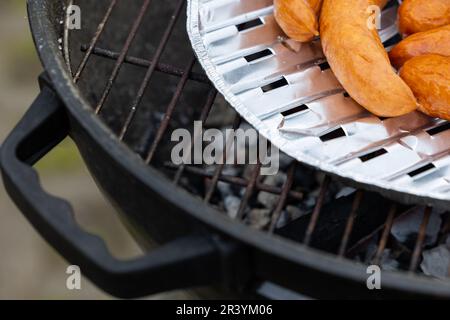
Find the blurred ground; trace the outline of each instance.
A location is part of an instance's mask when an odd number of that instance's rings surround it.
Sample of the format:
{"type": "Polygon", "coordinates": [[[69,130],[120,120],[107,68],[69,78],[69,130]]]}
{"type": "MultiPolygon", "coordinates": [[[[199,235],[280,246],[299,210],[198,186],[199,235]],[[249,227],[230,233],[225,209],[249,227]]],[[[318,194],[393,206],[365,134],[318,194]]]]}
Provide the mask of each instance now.
{"type": "MultiPolygon", "coordinates": [[[[65,288],[67,264],[35,231],[16,208],[7,195],[1,183],[0,193],[0,299],[106,299],[110,298],[83,279],[81,291],[70,291],[65,288]]],[[[38,165],[46,190],[70,200],[77,213],[77,219],[83,226],[105,238],[112,252],[119,257],[128,257],[137,255],[140,251],[122,225],[110,206],[103,198],[84,167],[72,142],[66,141],[38,165]]],[[[37,77],[41,71],[29,31],[24,0],[0,0],[0,141],[2,141],[24,113],[38,93],[37,77]]],[[[161,296],[165,298],[175,298],[183,296],[177,293],[161,296]]]]}

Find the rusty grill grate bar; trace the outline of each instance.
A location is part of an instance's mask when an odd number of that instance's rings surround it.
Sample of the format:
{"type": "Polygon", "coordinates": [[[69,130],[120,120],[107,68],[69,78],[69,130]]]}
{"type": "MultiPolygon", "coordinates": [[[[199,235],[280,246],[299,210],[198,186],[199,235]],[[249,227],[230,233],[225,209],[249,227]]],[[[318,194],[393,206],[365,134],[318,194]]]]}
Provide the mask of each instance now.
{"type": "MultiPolygon", "coordinates": [[[[145,59],[128,55],[130,49],[150,4],[150,0],[144,0],[136,18],[133,23],[121,51],[117,52],[96,46],[100,37],[107,25],[113,11],[116,6],[117,0],[111,0],[102,20],[88,45],[82,46],[81,50],[85,53],[79,66],[73,77],[75,84],[80,79],[92,55],[115,61],[113,71],[109,76],[101,96],[95,108],[97,114],[101,112],[124,63],[144,68],[147,70],[136,95],[131,102],[125,122],[120,131],[119,138],[123,140],[134,118],[154,72],[161,72],[170,76],[176,76],[180,79],[150,148],[143,158],[147,164],[151,164],[164,134],[167,130],[179,100],[188,81],[194,81],[210,85],[210,89],[199,118],[202,123],[206,122],[210,114],[217,96],[217,92],[204,74],[192,72],[196,59],[192,56],[184,69],[179,68],[162,62],[160,60],[184,6],[185,0],[179,1],[153,57],[145,59]]],[[[278,196],[278,202],[271,214],[270,222],[267,228],[267,232],[274,233],[282,212],[289,199],[293,200],[302,201],[304,197],[303,193],[292,189],[294,183],[297,164],[293,162],[288,168],[286,181],[281,188],[260,182],[260,175],[261,163],[255,165],[249,179],[237,176],[224,174],[225,164],[218,164],[212,174],[203,168],[184,165],[178,166],[168,163],[165,167],[176,170],[173,181],[177,185],[185,173],[193,174],[208,179],[208,186],[204,195],[204,203],[210,203],[215,192],[219,181],[245,188],[244,196],[241,201],[237,215],[237,219],[243,220],[250,203],[250,199],[260,192],[267,192],[278,196]]],[[[358,190],[353,201],[352,209],[349,213],[339,247],[338,256],[352,256],[362,247],[376,236],[380,235],[375,256],[373,262],[380,265],[382,255],[388,243],[388,239],[395,220],[406,213],[397,214],[398,209],[396,204],[392,205],[384,223],[354,243],[352,247],[348,248],[358,212],[364,195],[364,191],[358,190]]],[[[327,174],[320,185],[320,190],[303,239],[303,244],[309,246],[319,221],[319,217],[332,179],[327,174]]],[[[431,207],[426,207],[410,262],[409,269],[412,273],[417,270],[423,250],[427,227],[431,216],[431,207]]],[[[450,215],[441,230],[440,242],[450,230],[450,215]]],[[[236,129],[240,127],[242,119],[237,113],[233,122],[232,128],[236,129]]],[[[228,140],[222,155],[225,160],[232,143],[228,140]]]]}
{"type": "Polygon", "coordinates": [[[86,52],[73,78],[73,82],[77,83],[93,52],[95,47],[97,44],[105,28],[106,24],[110,18],[113,10],[117,4],[117,0],[112,0],[106,12],[104,17],[98,27],[96,32],[93,37],[89,46],[87,47],[86,52]]]}
{"type": "Polygon", "coordinates": [[[270,223],[269,229],[269,233],[273,233],[280,218],[283,209],[286,203],[286,201],[289,195],[291,188],[293,184],[294,176],[296,167],[296,163],[294,161],[290,166],[287,173],[287,178],[281,191],[277,206],[276,207],[272,214],[271,225],[270,223]]]}
{"type": "Polygon", "coordinates": [[[112,88],[121,68],[123,64],[134,39],[141,25],[146,12],[150,4],[150,0],[144,0],[137,17],[135,21],[132,26],[121,52],[114,66],[114,68],[108,80],[104,90],[100,99],[96,107],[95,111],[98,115],[100,113],[112,88]]]}
{"type": "Polygon", "coordinates": [[[397,211],[397,207],[396,204],[393,204],[388,215],[386,222],[383,229],[383,232],[378,245],[374,260],[374,264],[378,265],[380,264],[382,255],[386,247],[389,235],[393,225],[395,216],[397,211]]]}
{"type": "MultiPolygon", "coordinates": [[[[249,184],[248,180],[237,176],[222,174],[217,175],[217,182],[223,182],[231,184],[237,186],[246,188],[249,184]]],[[[198,168],[193,166],[184,166],[184,171],[188,173],[203,177],[211,181],[216,176],[215,173],[210,173],[202,168],[198,168]]],[[[281,195],[285,191],[281,188],[271,185],[257,182],[254,188],[258,191],[265,192],[277,195],[281,195]]],[[[292,199],[301,201],[303,198],[303,193],[293,190],[288,190],[288,197],[292,199]]],[[[174,169],[178,169],[182,166],[178,166],[171,163],[165,163],[166,168],[174,169]]]]}
{"type": "Polygon", "coordinates": [[[309,246],[311,239],[311,238],[316,227],[320,212],[324,203],[325,197],[331,180],[329,176],[325,176],[325,177],[320,188],[320,192],[313,212],[311,216],[310,222],[307,229],[304,239],[303,243],[307,246],[309,246]]]}
{"type": "MultiPolygon", "coordinates": [[[[192,57],[189,62],[185,70],[184,74],[179,83],[173,96],[171,101],[166,110],[166,113],[162,122],[157,132],[157,134],[149,151],[145,160],[148,165],[152,160],[158,147],[161,140],[168,127],[173,113],[188,79],[188,76],[196,61],[194,57],[192,57]]],[[[122,139],[129,125],[129,123],[124,126],[121,137],[122,139]]],[[[131,121],[130,118],[129,116],[128,120],[131,121]]]]}
{"type": "Polygon", "coordinates": [[[410,264],[409,269],[410,272],[415,272],[419,264],[425,238],[426,234],[426,230],[429,222],[432,210],[432,208],[430,207],[426,207],[424,213],[424,215],[422,221],[420,225],[419,231],[410,264]]]}
{"type": "MultiPolygon", "coordinates": [[[[119,139],[123,140],[130,126],[132,121],[135,116],[142,99],[156,68],[158,62],[166,47],[173,30],[183,8],[186,0],[179,0],[178,4],[173,15],[172,16],[164,34],[158,46],[151,63],[147,71],[137,94],[130,107],[129,113],[119,135],[119,139]]],[[[180,83],[184,83],[182,86],[177,88],[177,95],[181,95],[181,92],[188,78],[188,76],[195,62],[194,58],[190,63],[191,65],[185,70],[185,74],[180,83]]],[[[152,153],[157,145],[154,145],[146,160],[147,164],[150,162],[153,155],[152,153]]],[[[178,101],[179,97],[174,98],[174,104],[178,101]]]]}
{"type": "MultiPolygon", "coordinates": [[[[209,203],[214,193],[217,186],[217,184],[225,166],[227,154],[232,146],[231,139],[227,139],[226,145],[224,151],[222,155],[222,163],[218,165],[213,176],[210,186],[204,198],[204,202],[209,203]]],[[[240,127],[241,121],[241,117],[237,114],[233,122],[232,129],[235,130],[240,127]]]]}
{"type": "Polygon", "coordinates": [[[243,198],[241,201],[240,206],[238,210],[237,217],[241,221],[244,217],[246,208],[250,199],[254,194],[256,189],[256,185],[260,177],[261,164],[258,160],[258,162],[253,170],[247,187],[243,198]]]}
{"type": "MultiPolygon", "coordinates": [[[[206,102],[202,110],[199,120],[203,123],[205,123],[208,117],[215,100],[217,96],[217,91],[215,88],[211,88],[206,102]]],[[[186,166],[183,164],[181,165],[180,165],[174,178],[174,184],[178,184],[181,178],[186,166]]],[[[195,142],[197,138],[194,132],[194,137],[191,142],[191,148],[189,149],[189,153],[188,157],[192,156],[191,155],[191,151],[195,142]]]]}
{"type": "MultiPolygon", "coordinates": [[[[184,70],[175,66],[161,62],[156,63],[156,71],[175,76],[179,77],[183,77],[184,70]]],[[[91,55],[94,55],[112,60],[118,60],[120,53],[103,48],[98,47],[94,47],[91,55]]],[[[126,55],[124,63],[125,63],[140,67],[148,68],[152,64],[153,60],[148,60],[128,55],[126,55]]],[[[194,72],[189,73],[189,80],[192,80],[206,84],[211,84],[209,80],[206,75],[194,72]]],[[[88,46],[85,45],[81,47],[81,50],[85,52],[88,50],[88,46]]]]}
{"type": "Polygon", "coordinates": [[[338,253],[339,256],[341,257],[345,254],[350,237],[354,225],[354,221],[356,217],[357,212],[360,206],[364,193],[362,190],[358,190],[354,199],[352,209],[349,215],[346,226],[345,231],[343,235],[338,253]]]}

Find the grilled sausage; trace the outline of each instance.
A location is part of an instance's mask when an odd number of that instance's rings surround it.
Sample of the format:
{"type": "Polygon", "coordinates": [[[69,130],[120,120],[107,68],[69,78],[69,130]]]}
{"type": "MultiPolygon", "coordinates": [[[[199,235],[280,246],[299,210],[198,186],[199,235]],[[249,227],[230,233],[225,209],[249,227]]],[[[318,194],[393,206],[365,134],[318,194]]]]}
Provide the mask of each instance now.
{"type": "MultiPolygon", "coordinates": [[[[274,15],[276,20],[285,33],[292,39],[301,42],[306,42],[310,41],[315,37],[319,35],[319,27],[318,18],[322,5],[323,0],[274,0],[274,15]]],[[[389,0],[372,0],[372,3],[377,5],[383,8],[389,0]]]]}
{"type": "Polygon", "coordinates": [[[400,68],[404,63],[413,57],[428,54],[437,54],[445,56],[450,56],[450,25],[427,31],[414,34],[406,38],[393,48],[389,54],[391,62],[396,68],[400,68]]]}
{"type": "Polygon", "coordinates": [[[399,116],[415,110],[418,106],[417,102],[411,90],[406,84],[396,73],[391,66],[388,55],[375,28],[371,29],[368,24],[370,17],[369,6],[374,3],[369,0],[324,0],[321,15],[320,27],[323,50],[333,71],[337,78],[353,99],[361,105],[376,115],[386,117],[399,116]]]}
{"type": "Polygon", "coordinates": [[[420,104],[419,110],[433,117],[437,117],[450,120],[450,57],[446,57],[438,55],[425,55],[412,58],[406,62],[400,72],[400,75],[411,88],[418,100],[420,104]]]}
{"type": "Polygon", "coordinates": [[[274,0],[274,15],[276,20],[285,33],[292,39],[297,41],[304,42],[310,41],[315,37],[319,35],[318,26],[319,28],[317,17],[321,7],[322,0],[274,0]]]}
{"type": "Polygon", "coordinates": [[[404,0],[399,9],[399,29],[402,34],[406,36],[419,32],[431,30],[445,25],[450,24],[450,0],[404,0]]]}

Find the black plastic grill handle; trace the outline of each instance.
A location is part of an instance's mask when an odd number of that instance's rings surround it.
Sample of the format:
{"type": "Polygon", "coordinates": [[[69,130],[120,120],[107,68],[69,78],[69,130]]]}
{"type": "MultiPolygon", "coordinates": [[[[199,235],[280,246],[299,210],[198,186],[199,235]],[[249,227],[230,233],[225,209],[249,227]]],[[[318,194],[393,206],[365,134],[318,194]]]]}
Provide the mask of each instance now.
{"type": "Polygon", "coordinates": [[[40,183],[38,173],[31,167],[35,163],[68,135],[69,125],[64,109],[60,100],[52,89],[44,86],[41,93],[23,118],[4,143],[1,149],[1,168],[5,186],[10,196],[26,217],[44,238],[64,257],[72,264],[79,266],[82,273],[103,290],[115,296],[126,298],[138,297],[174,289],[211,284],[222,281],[226,272],[223,267],[223,246],[217,245],[211,237],[203,235],[195,235],[176,240],[160,247],[144,256],[130,261],[117,260],[109,252],[103,240],[82,230],[76,222],[70,204],[45,192],[40,183]]]}

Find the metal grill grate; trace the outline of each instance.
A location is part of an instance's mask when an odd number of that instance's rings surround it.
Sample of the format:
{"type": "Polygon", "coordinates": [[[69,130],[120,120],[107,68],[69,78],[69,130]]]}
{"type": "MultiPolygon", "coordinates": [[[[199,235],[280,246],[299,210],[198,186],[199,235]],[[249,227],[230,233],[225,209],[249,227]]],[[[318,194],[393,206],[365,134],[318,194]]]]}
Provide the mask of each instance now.
{"type": "MultiPolygon", "coordinates": [[[[88,44],[84,44],[80,49],[84,55],[74,75],[75,83],[88,76],[85,71],[93,56],[115,62],[112,71],[105,80],[104,88],[94,108],[97,114],[103,115],[105,102],[110,94],[123,66],[127,64],[146,70],[136,93],[129,102],[123,124],[118,133],[119,139],[124,140],[131,125],[135,120],[145,92],[152,89],[149,85],[151,79],[156,72],[172,77],[177,77],[178,81],[172,96],[148,149],[142,153],[143,160],[150,165],[155,165],[154,159],[159,150],[184,89],[189,82],[197,82],[209,87],[204,105],[199,107],[199,116],[196,120],[206,123],[214,108],[218,93],[203,73],[194,71],[196,62],[193,54],[186,61],[185,67],[181,68],[161,61],[162,56],[185,5],[185,0],[179,0],[170,19],[154,54],[150,57],[139,57],[130,55],[130,49],[138,31],[146,25],[145,15],[151,7],[150,0],[144,0],[131,26],[125,24],[120,32],[127,32],[126,39],[120,52],[99,46],[99,40],[107,28],[119,1],[111,0],[101,21],[88,44]]],[[[241,200],[235,219],[244,221],[249,210],[254,204],[254,199],[259,193],[264,192],[278,196],[275,207],[271,210],[270,221],[264,228],[267,232],[276,233],[281,216],[288,203],[298,204],[305,201],[305,193],[310,191],[293,187],[297,182],[296,171],[305,170],[304,166],[293,161],[286,171],[286,179],[280,187],[263,182],[260,174],[261,164],[254,165],[246,176],[227,173],[225,165],[217,165],[213,169],[201,166],[176,166],[170,163],[163,163],[164,169],[172,172],[171,176],[175,184],[185,186],[181,181],[188,176],[200,178],[206,185],[201,195],[206,203],[216,206],[218,210],[225,211],[214,200],[219,184],[226,184],[243,190],[241,200]]],[[[389,211],[385,213],[386,219],[355,239],[355,219],[366,214],[360,210],[366,191],[357,189],[351,208],[345,219],[344,230],[341,234],[336,257],[356,258],[372,241],[377,243],[372,263],[381,264],[383,253],[392,241],[391,230],[396,221],[417,208],[410,208],[391,202],[389,211]]],[[[320,184],[313,209],[308,216],[309,220],[301,242],[306,246],[313,246],[313,238],[319,226],[323,222],[320,218],[325,204],[330,201],[327,197],[334,182],[329,176],[324,176],[320,184]]],[[[426,233],[432,211],[431,207],[421,209],[424,213],[423,219],[417,226],[417,236],[413,247],[409,254],[408,271],[417,272],[425,245],[426,233]]],[[[427,248],[435,247],[444,241],[450,230],[450,218],[441,227],[439,240],[431,245],[427,243],[427,248]]],[[[243,121],[236,113],[232,126],[235,130],[242,125],[243,121]]],[[[227,148],[222,156],[226,157],[227,148]]]]}

